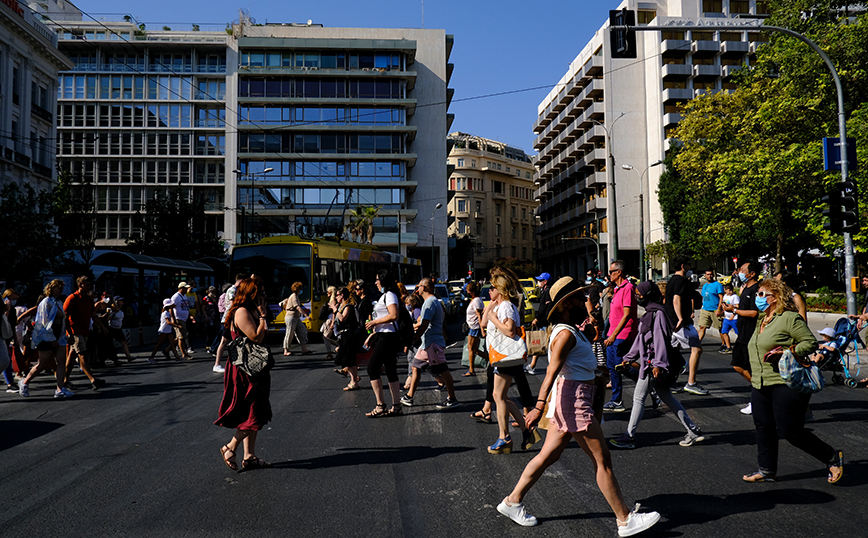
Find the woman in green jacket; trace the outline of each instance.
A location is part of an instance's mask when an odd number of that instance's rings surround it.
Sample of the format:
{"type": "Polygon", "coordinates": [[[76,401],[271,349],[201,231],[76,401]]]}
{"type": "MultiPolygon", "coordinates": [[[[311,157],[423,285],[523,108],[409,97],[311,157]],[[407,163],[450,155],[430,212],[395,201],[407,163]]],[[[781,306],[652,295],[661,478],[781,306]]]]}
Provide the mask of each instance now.
{"type": "Polygon", "coordinates": [[[742,477],[747,482],[774,481],[777,472],[778,444],[779,439],[786,439],[789,443],[813,456],[828,467],[828,483],[836,483],[843,476],[843,454],[820,439],[804,427],[804,420],[810,396],[789,388],[779,374],[777,365],[784,349],[791,348],[796,356],[806,358],[818,347],[817,342],[804,320],[800,317],[792,298],[792,290],[782,282],[774,279],[767,279],[762,282],[757,293],[755,304],[761,313],[757,320],[757,328],[748,345],[752,376],[751,404],[756,432],[759,469],[742,477]]]}

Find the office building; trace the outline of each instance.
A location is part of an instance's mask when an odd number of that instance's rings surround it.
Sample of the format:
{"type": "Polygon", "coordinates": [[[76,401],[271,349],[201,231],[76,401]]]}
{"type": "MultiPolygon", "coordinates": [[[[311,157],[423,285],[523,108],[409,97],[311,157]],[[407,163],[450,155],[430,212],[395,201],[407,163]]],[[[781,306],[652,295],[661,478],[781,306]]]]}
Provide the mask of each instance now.
{"type": "MultiPolygon", "coordinates": [[[[663,159],[671,143],[669,135],[680,119],[681,104],[704,92],[725,91],[734,87],[728,78],[745,64],[767,36],[759,32],[739,32],[716,29],[637,32],[637,59],[613,59],[607,20],[572,62],[566,74],[539,105],[535,142],[539,209],[540,263],[556,274],[581,274],[596,265],[598,247],[604,270],[609,266],[612,227],[607,162],[610,152],[614,160],[614,181],[616,192],[619,257],[628,262],[631,274],[639,275],[640,221],[644,215],[644,239],[646,244],[666,239],[656,192],[662,166],[654,164],[663,159]],[[640,194],[645,204],[640,212],[640,194]]],[[[661,0],[646,2],[627,0],[612,8],[635,10],[639,26],[751,24],[768,15],[768,2],[757,0],[661,0]]],[[[656,274],[667,272],[661,260],[649,260],[656,274]]]]}
{"type": "Polygon", "coordinates": [[[534,214],[538,204],[533,198],[534,186],[533,182],[534,168],[530,157],[522,150],[500,142],[460,132],[449,134],[450,147],[449,164],[452,171],[449,180],[449,236],[457,238],[469,237],[474,245],[468,261],[468,269],[473,269],[476,276],[482,276],[497,258],[509,257],[525,260],[533,260],[535,256],[534,214]]]}
{"type": "Polygon", "coordinates": [[[27,5],[16,0],[0,0],[0,185],[15,183],[22,187],[28,185],[38,191],[52,188],[56,183],[55,158],[55,115],[58,72],[70,68],[73,64],[58,49],[58,37],[36,17],[27,5]]]}

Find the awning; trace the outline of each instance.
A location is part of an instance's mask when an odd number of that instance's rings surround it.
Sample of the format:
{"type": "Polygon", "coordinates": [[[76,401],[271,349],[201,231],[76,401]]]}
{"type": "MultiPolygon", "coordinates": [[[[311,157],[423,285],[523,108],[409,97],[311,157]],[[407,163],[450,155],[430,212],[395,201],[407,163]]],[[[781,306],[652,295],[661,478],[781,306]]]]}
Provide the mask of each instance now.
{"type": "Polygon", "coordinates": [[[156,257],[111,250],[94,250],[90,261],[91,265],[98,265],[123,268],[152,269],[167,272],[182,272],[205,274],[213,274],[213,270],[209,265],[199,262],[156,257]]]}

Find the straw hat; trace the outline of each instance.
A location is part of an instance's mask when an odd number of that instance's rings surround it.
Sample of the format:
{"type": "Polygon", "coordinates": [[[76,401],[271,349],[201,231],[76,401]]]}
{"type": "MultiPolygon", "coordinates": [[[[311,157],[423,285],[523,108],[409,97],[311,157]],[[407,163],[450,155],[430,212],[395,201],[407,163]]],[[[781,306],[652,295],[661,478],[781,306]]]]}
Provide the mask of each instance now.
{"type": "Polygon", "coordinates": [[[562,277],[551,287],[550,292],[553,304],[548,314],[548,318],[551,322],[552,315],[556,312],[563,301],[575,294],[581,292],[590,288],[592,286],[579,286],[578,282],[571,277],[562,277]]]}

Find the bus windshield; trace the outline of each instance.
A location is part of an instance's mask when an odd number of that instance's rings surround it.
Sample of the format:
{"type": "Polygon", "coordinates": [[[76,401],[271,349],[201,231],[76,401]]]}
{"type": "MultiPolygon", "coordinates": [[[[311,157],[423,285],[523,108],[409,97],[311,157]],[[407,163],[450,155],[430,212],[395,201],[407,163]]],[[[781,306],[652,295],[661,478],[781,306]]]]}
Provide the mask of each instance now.
{"type": "Polygon", "coordinates": [[[291,292],[291,287],[294,282],[301,282],[304,286],[300,292],[299,300],[303,303],[310,301],[311,285],[311,246],[294,244],[288,245],[274,245],[256,245],[237,248],[233,251],[230,271],[231,277],[240,272],[254,274],[263,279],[266,293],[270,304],[275,304],[289,296],[291,292]]]}

